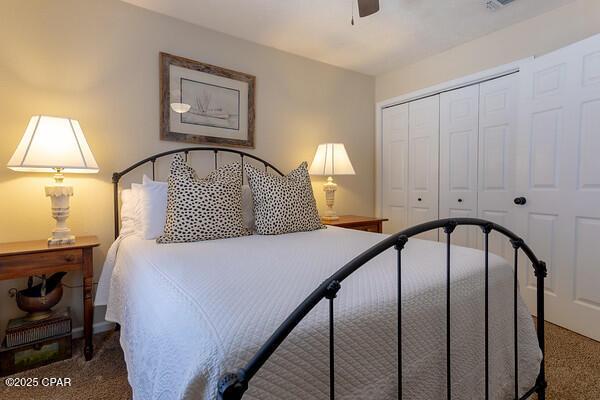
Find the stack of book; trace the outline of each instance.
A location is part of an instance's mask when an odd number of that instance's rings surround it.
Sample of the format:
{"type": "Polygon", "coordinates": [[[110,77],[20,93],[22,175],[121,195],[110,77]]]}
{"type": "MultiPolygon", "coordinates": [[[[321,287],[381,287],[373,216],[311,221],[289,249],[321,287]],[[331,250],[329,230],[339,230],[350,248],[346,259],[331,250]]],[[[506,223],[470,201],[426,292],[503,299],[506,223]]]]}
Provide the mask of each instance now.
{"type": "Polygon", "coordinates": [[[54,311],[46,318],[32,321],[24,317],[10,320],[7,327],[4,341],[0,349],[0,376],[5,376],[58,361],[70,358],[72,353],[71,339],[72,341],[70,308],[54,311]]]}

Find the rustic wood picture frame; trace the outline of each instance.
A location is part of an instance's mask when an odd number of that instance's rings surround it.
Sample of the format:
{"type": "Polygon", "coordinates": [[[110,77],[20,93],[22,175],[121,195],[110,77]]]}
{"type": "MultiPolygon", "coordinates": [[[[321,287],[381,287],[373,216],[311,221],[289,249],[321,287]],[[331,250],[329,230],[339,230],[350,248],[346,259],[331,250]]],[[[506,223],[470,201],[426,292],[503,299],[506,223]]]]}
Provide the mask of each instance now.
{"type": "Polygon", "coordinates": [[[162,52],[160,52],[159,58],[160,102],[160,140],[200,144],[211,144],[237,147],[254,148],[255,124],[255,97],[256,77],[252,75],[216,66],[204,63],[162,52]],[[206,135],[175,132],[171,130],[170,121],[171,112],[170,107],[171,103],[170,70],[171,65],[243,82],[248,84],[247,115],[247,138],[242,140],[206,135]]]}

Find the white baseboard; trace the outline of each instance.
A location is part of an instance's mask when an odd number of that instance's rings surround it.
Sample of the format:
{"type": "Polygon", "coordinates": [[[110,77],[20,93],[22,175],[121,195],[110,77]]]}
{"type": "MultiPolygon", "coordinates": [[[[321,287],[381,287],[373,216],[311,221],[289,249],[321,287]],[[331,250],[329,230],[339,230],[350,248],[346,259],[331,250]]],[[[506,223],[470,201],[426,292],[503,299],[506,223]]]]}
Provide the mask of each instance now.
{"type": "MultiPolygon", "coordinates": [[[[115,328],[115,323],[107,321],[101,321],[93,324],[93,333],[96,334],[104,332],[111,330],[115,328]]],[[[83,337],[83,327],[81,326],[72,329],[72,336],[74,339],[83,337]]]]}

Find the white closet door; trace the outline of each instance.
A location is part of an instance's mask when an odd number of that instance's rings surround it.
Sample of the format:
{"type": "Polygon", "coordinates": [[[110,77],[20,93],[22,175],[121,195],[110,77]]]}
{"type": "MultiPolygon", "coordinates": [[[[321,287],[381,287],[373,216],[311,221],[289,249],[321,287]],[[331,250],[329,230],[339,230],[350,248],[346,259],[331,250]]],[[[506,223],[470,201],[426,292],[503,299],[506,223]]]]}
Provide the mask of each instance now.
{"type": "MultiPolygon", "coordinates": [[[[439,141],[439,94],[409,103],[409,157],[408,180],[408,225],[414,225],[433,220],[438,219],[438,175],[439,141]]],[[[431,231],[420,235],[420,238],[438,240],[438,231],[431,231]]]]}
{"type": "Polygon", "coordinates": [[[382,205],[383,217],[390,220],[383,225],[387,233],[395,233],[407,227],[407,216],[408,154],[408,104],[402,104],[383,110],[382,119],[383,134],[382,141],[383,146],[382,150],[383,158],[382,178],[383,182],[382,205]]]}
{"type": "MultiPolygon", "coordinates": [[[[517,187],[520,195],[528,200],[520,209],[521,230],[535,253],[548,264],[548,276],[546,283],[546,319],[600,341],[600,35],[599,35],[535,59],[521,70],[522,92],[520,104],[519,164],[517,174],[517,187]]],[[[536,282],[528,267],[526,275],[521,277],[522,292],[534,312],[536,282]]]]}
{"type": "MultiPolygon", "coordinates": [[[[479,139],[478,152],[479,156],[478,167],[478,213],[479,217],[499,224],[512,230],[516,229],[515,214],[518,206],[514,204],[515,184],[515,151],[518,93],[517,88],[518,80],[515,74],[484,82],[479,85],[479,139]]],[[[490,236],[490,251],[511,260],[513,250],[511,245],[504,236],[493,232],[490,236]]],[[[483,247],[483,239],[480,233],[479,238],[479,247],[483,247]]]]}
{"type": "MultiPolygon", "coordinates": [[[[440,94],[440,137],[439,218],[466,217],[477,217],[477,158],[479,99],[479,84],[466,87],[440,94]]],[[[478,237],[482,231],[476,227],[461,226],[456,229],[452,236],[453,244],[471,247],[477,247],[478,237]]]]}

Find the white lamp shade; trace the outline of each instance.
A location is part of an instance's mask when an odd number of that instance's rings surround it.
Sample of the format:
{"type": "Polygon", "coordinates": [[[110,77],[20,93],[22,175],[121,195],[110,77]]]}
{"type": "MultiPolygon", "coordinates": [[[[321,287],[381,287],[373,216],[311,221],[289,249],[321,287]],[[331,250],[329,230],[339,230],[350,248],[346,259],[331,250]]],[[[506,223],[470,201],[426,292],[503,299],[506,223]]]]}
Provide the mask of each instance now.
{"type": "Polygon", "coordinates": [[[340,175],[354,175],[355,173],[345,148],[344,144],[338,143],[326,143],[318,146],[315,156],[308,172],[313,175],[323,175],[327,176],[340,175]]]}
{"type": "Polygon", "coordinates": [[[22,139],[6,167],[16,171],[37,172],[54,172],[59,168],[68,173],[96,173],[99,169],[85,138],[78,121],[73,119],[44,116],[32,116],[22,139]]]}

